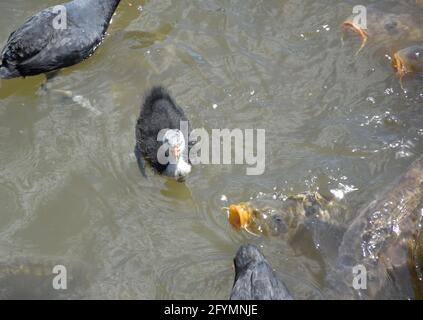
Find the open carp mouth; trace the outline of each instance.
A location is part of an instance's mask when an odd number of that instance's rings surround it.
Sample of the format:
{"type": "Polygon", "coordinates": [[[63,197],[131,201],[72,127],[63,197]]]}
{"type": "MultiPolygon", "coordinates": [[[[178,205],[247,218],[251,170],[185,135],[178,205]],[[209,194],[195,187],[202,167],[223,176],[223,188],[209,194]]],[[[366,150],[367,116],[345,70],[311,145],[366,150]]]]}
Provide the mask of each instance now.
{"type": "Polygon", "coordinates": [[[228,219],[231,225],[236,229],[244,229],[248,227],[251,222],[252,216],[252,208],[246,203],[241,203],[236,205],[234,204],[230,205],[229,210],[229,214],[228,219]]]}
{"type": "Polygon", "coordinates": [[[368,40],[369,36],[366,30],[360,27],[354,23],[349,21],[345,22],[344,22],[343,26],[344,30],[351,30],[358,34],[362,38],[362,42],[359,50],[358,51],[358,52],[362,50],[365,46],[368,40]]]}

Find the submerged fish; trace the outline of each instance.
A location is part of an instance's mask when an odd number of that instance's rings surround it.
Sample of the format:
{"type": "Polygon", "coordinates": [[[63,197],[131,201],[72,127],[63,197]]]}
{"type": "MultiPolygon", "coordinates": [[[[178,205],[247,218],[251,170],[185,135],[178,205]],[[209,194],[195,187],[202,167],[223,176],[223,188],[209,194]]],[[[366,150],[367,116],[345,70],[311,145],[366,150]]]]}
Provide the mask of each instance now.
{"type": "Polygon", "coordinates": [[[228,215],[228,222],[236,229],[243,229],[253,233],[261,233],[273,235],[284,233],[294,233],[303,225],[308,221],[313,219],[333,225],[339,224],[339,216],[342,210],[347,209],[339,203],[324,197],[316,192],[314,193],[303,193],[276,200],[272,199],[262,199],[249,202],[242,202],[238,204],[233,204],[229,206],[228,215]]]}
{"type": "Polygon", "coordinates": [[[395,53],[393,57],[393,66],[396,71],[398,75],[401,79],[408,74],[418,74],[423,75],[423,41],[420,45],[413,45],[400,50],[395,53]]]}
{"type": "Polygon", "coordinates": [[[378,48],[382,50],[381,55],[388,55],[392,57],[392,65],[400,81],[401,88],[404,90],[403,81],[403,77],[408,74],[423,74],[422,50],[423,46],[423,8],[414,4],[411,5],[406,3],[395,1],[380,1],[367,7],[366,8],[366,18],[364,22],[356,16],[352,15],[343,22],[343,30],[351,30],[360,36],[362,40],[358,53],[370,42],[378,48]]]}
{"type": "Polygon", "coordinates": [[[421,207],[423,194],[423,156],[414,161],[405,174],[401,176],[395,181],[383,192],[361,210],[346,231],[339,248],[337,265],[327,278],[331,288],[335,290],[337,296],[348,298],[408,298],[414,294],[411,289],[406,277],[411,278],[408,264],[410,260],[410,244],[417,236],[421,229],[422,217],[421,207]],[[354,287],[355,275],[353,269],[361,265],[366,271],[366,288],[354,287]]]}
{"type": "MultiPolygon", "coordinates": [[[[37,259],[37,261],[27,258],[21,258],[10,261],[0,261],[0,300],[9,300],[20,299],[28,300],[51,299],[79,299],[83,296],[82,291],[87,287],[89,270],[84,264],[77,262],[62,261],[64,259],[37,259]],[[54,280],[58,275],[65,276],[60,279],[66,282],[65,286],[58,287],[54,285],[54,280]],[[63,266],[67,269],[57,270],[56,266],[63,266]],[[61,273],[64,270],[66,274],[61,273]]],[[[61,282],[62,286],[65,283],[61,282]]]]}
{"type": "Polygon", "coordinates": [[[311,230],[314,244],[321,244],[320,249],[327,260],[327,280],[325,294],[328,298],[344,299],[361,298],[396,298],[401,299],[419,296],[423,296],[423,289],[420,295],[413,286],[416,271],[422,280],[423,253],[423,232],[421,228],[423,220],[423,155],[413,162],[406,172],[390,185],[372,201],[361,209],[355,219],[347,227],[344,222],[348,213],[348,208],[317,193],[296,195],[280,200],[255,200],[250,202],[231,205],[229,209],[228,218],[231,225],[236,229],[244,229],[259,235],[281,236],[288,241],[297,235],[302,228],[311,230]],[[362,266],[366,271],[366,290],[354,287],[354,267],[362,266]],[[336,230],[340,236],[339,243],[333,244],[335,237],[330,235],[325,243],[320,240],[328,234],[328,230],[336,230]]]}
{"type": "Polygon", "coordinates": [[[423,40],[423,31],[421,27],[423,22],[422,11],[419,7],[411,6],[395,1],[381,1],[366,7],[366,17],[365,21],[358,19],[356,15],[352,15],[343,22],[343,30],[351,30],[358,34],[363,39],[359,51],[365,47],[367,43],[371,42],[381,47],[391,51],[396,51],[410,43],[410,42],[423,40]]]}
{"type": "Polygon", "coordinates": [[[244,230],[253,235],[276,238],[272,241],[283,241],[299,254],[308,254],[312,259],[316,259],[324,271],[326,263],[330,263],[336,258],[335,253],[344,233],[346,228],[343,222],[349,213],[348,208],[336,200],[327,198],[316,192],[314,193],[304,193],[276,199],[258,199],[248,202],[230,205],[228,212],[228,221],[235,230],[244,230]]]}

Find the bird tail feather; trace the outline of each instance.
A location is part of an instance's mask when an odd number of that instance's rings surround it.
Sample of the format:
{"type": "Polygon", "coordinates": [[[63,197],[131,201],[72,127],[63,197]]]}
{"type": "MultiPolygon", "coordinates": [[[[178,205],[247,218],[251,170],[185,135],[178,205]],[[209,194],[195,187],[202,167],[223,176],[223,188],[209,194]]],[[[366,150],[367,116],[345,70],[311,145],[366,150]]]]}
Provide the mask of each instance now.
{"type": "Polygon", "coordinates": [[[162,100],[166,100],[170,102],[170,103],[174,105],[175,104],[172,98],[166,89],[161,86],[157,86],[152,88],[145,100],[145,105],[154,105],[156,101],[162,100]]]}

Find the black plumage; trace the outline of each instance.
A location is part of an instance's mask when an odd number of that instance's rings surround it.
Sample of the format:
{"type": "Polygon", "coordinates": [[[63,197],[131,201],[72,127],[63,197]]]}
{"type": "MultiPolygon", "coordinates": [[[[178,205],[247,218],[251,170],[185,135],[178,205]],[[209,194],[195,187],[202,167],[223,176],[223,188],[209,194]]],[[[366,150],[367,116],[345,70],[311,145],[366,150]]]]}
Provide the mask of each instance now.
{"type": "Polygon", "coordinates": [[[256,246],[250,244],[242,246],[238,251],[234,260],[235,268],[235,279],[230,299],[233,300],[292,300],[292,297],[283,282],[278,278],[276,274],[271,268],[265,258],[256,246]]]}
{"type": "Polygon", "coordinates": [[[11,34],[0,56],[0,78],[11,78],[23,76],[30,76],[49,72],[76,64],[90,56],[101,42],[108,27],[112,16],[121,0],[75,0],[62,5],[66,10],[61,10],[59,15],[58,5],[41,11],[26,20],[23,25],[11,34]],[[63,11],[66,13],[66,21],[59,21],[58,17],[62,17],[63,11]],[[66,23],[66,28],[62,29],[57,27],[59,23],[66,23]]]}
{"type": "MultiPolygon", "coordinates": [[[[141,172],[144,170],[143,159],[147,160],[156,171],[161,174],[164,173],[168,165],[162,164],[158,161],[157,155],[159,149],[163,143],[162,141],[157,141],[158,134],[163,129],[181,129],[181,122],[185,121],[188,126],[188,135],[191,129],[190,124],[182,108],[176,104],[165,88],[159,86],[153,88],[146,97],[141,110],[136,126],[136,143],[135,152],[141,172]]],[[[188,154],[190,146],[188,142],[188,137],[185,135],[185,145],[187,149],[186,153],[184,157],[188,154]]]]}

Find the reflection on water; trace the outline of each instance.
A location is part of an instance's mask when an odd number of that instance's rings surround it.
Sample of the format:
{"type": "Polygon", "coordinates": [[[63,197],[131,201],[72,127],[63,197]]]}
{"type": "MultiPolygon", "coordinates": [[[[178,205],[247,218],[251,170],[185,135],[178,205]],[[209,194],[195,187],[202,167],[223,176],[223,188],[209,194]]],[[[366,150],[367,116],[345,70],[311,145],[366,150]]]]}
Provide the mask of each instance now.
{"type": "MultiPolygon", "coordinates": [[[[307,234],[298,237],[294,244],[265,237],[259,238],[232,230],[220,208],[228,205],[220,200],[224,194],[231,203],[244,201],[259,194],[294,193],[318,190],[326,195],[341,190],[348,206],[356,208],[372,200],[372,195],[391,182],[422,152],[422,127],[420,118],[423,94],[418,80],[405,94],[393,72],[389,54],[370,41],[358,56],[359,41],[344,36],[343,43],[340,25],[351,14],[352,3],[332,0],[200,1],[141,1],[123,0],[115,15],[106,40],[90,60],[62,71],[51,83],[52,89],[71,91],[86,100],[98,114],[59,94],[39,94],[42,76],[0,82],[0,257],[63,257],[66,261],[81,260],[96,271],[81,295],[85,298],[137,298],[228,299],[233,280],[232,259],[241,243],[252,242],[259,244],[272,266],[279,272],[296,298],[324,298],[325,252],[312,246],[307,234]],[[140,174],[133,153],[135,123],[144,93],[154,84],[166,85],[190,118],[195,128],[266,128],[266,172],[260,176],[245,176],[245,166],[196,165],[184,184],[149,174],[148,180],[140,174]]],[[[0,0],[0,42],[4,43],[10,33],[24,18],[58,1],[0,0]]],[[[326,243],[337,236],[328,231],[326,243]]]]}
{"type": "Polygon", "coordinates": [[[178,182],[170,179],[166,181],[165,180],[164,187],[160,192],[164,197],[182,200],[182,201],[193,200],[193,198],[190,189],[183,183],[178,182]]]}

